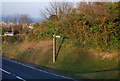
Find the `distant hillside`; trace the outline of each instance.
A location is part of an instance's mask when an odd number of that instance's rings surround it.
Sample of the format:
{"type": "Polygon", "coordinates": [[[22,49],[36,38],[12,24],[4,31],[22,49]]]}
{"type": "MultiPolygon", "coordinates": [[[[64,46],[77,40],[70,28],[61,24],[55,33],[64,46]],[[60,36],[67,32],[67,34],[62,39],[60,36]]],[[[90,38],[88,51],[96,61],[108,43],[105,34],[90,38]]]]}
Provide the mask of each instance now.
{"type": "MultiPolygon", "coordinates": [[[[45,19],[41,18],[31,18],[34,23],[39,22],[45,19]]],[[[3,16],[0,21],[5,21],[6,19],[5,20],[6,16],[3,16]]]]}
{"type": "Polygon", "coordinates": [[[33,22],[36,22],[34,23],[39,22],[45,20],[42,18],[32,18],[33,22]]]}

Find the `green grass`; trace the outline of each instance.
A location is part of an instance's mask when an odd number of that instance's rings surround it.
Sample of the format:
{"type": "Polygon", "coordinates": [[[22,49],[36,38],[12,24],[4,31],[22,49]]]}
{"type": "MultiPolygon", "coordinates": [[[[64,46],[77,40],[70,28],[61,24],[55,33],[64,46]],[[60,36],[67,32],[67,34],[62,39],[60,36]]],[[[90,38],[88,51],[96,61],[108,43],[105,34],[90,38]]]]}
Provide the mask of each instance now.
{"type": "MultiPolygon", "coordinates": [[[[116,58],[118,57],[111,59],[113,60],[106,59],[96,58],[96,56],[88,51],[83,49],[83,48],[66,43],[63,43],[59,51],[58,58],[57,56],[57,60],[54,64],[52,61],[52,42],[50,43],[50,47],[46,42],[46,44],[42,46],[43,43],[39,43],[42,41],[36,42],[26,42],[20,43],[14,44],[16,43],[10,44],[3,44],[3,52],[5,53],[4,56],[10,58],[12,57],[13,60],[13,58],[19,61],[31,64],[36,64],[41,68],[47,69],[51,69],[55,72],[67,75],[74,77],[80,78],[81,77],[96,79],[115,79],[119,76],[117,76],[117,71],[103,71],[104,70],[115,69],[119,66],[118,65],[116,62],[116,58]],[[102,72],[95,72],[97,71],[101,71],[102,72]],[[47,50],[46,48],[47,45],[47,50]],[[38,48],[33,48],[36,47],[38,48]]],[[[57,43],[57,48],[58,50],[59,43],[57,43]]]]}
{"type": "Polygon", "coordinates": [[[91,79],[118,79],[118,71],[106,71],[108,72],[104,71],[106,72],[101,72],[87,73],[83,73],[75,74],[76,77],[80,77],[87,78],[89,77],[91,79]]]}

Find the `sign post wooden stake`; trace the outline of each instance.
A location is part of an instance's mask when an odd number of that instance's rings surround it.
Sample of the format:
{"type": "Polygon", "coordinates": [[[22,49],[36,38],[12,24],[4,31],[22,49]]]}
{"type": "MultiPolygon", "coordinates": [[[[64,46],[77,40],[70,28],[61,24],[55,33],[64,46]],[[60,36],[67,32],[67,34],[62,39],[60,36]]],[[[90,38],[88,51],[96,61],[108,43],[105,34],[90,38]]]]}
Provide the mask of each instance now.
{"type": "Polygon", "coordinates": [[[56,35],[54,33],[53,38],[53,62],[57,61],[56,60],[56,35]]]}
{"type": "Polygon", "coordinates": [[[56,38],[60,38],[60,36],[56,36],[54,33],[53,38],[53,62],[57,61],[56,60],[56,38]]]}

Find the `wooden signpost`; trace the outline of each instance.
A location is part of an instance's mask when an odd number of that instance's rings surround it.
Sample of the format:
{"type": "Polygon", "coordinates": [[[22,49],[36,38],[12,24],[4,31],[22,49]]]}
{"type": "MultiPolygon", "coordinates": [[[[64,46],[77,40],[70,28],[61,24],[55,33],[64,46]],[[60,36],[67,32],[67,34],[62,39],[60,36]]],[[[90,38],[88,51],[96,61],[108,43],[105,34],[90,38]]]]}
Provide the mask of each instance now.
{"type": "Polygon", "coordinates": [[[56,36],[54,33],[53,38],[53,62],[57,61],[56,60],[56,38],[60,38],[60,36],[56,36]]]}

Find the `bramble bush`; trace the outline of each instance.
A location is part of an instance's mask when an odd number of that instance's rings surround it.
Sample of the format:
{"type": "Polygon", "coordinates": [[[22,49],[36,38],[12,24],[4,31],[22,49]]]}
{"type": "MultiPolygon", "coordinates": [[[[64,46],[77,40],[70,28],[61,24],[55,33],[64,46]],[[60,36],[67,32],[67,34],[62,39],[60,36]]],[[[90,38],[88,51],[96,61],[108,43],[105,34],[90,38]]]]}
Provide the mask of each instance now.
{"type": "MultiPolygon", "coordinates": [[[[88,4],[82,3],[70,13],[65,17],[59,20],[55,19],[51,19],[46,22],[47,23],[42,24],[42,25],[44,29],[37,32],[38,38],[46,38],[51,39],[53,35],[54,34],[64,36],[66,36],[70,38],[66,41],[72,41],[69,43],[72,43],[76,45],[76,46],[89,47],[87,48],[91,47],[95,48],[98,47],[102,49],[107,51],[113,49],[118,49],[119,45],[118,44],[119,41],[118,32],[120,32],[120,23],[119,25],[120,18],[118,15],[118,11],[120,7],[119,8],[118,2],[112,3],[103,3],[98,2],[94,3],[90,3],[88,4]]],[[[56,15],[55,17],[57,17],[56,15]]]]}

